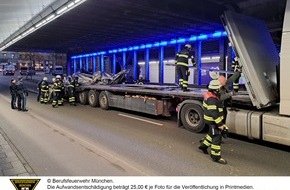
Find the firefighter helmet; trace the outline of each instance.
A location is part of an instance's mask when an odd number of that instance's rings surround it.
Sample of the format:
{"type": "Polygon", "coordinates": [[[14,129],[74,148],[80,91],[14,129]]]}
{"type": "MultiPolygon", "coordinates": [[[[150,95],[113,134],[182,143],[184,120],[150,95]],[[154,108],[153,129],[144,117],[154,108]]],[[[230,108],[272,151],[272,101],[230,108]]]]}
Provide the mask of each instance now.
{"type": "Polygon", "coordinates": [[[221,83],[217,80],[213,80],[211,81],[210,82],[208,88],[208,89],[215,90],[219,89],[221,87],[221,83]]]}
{"type": "Polygon", "coordinates": [[[49,79],[47,77],[43,77],[43,81],[47,81],[49,79]]]}
{"type": "Polygon", "coordinates": [[[56,79],[61,79],[61,77],[62,76],[58,75],[57,74],[56,79]]]}
{"type": "Polygon", "coordinates": [[[187,44],[186,43],[185,48],[190,49],[192,49],[192,46],[189,44],[187,44]]]}

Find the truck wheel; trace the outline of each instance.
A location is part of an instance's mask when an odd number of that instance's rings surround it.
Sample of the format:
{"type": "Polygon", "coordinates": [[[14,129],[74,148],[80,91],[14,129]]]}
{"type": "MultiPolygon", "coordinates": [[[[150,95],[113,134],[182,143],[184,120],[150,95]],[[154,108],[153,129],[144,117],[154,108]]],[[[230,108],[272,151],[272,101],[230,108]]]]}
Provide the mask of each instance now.
{"type": "Polygon", "coordinates": [[[95,107],[99,106],[99,92],[94,90],[90,90],[88,93],[88,102],[91,107],[95,107]]]}
{"type": "Polygon", "coordinates": [[[88,103],[88,91],[82,91],[84,92],[79,92],[79,100],[80,104],[84,105],[88,103]]]}
{"type": "Polygon", "coordinates": [[[100,106],[103,110],[107,110],[109,107],[109,102],[108,97],[105,91],[102,91],[99,96],[99,102],[100,106]]]}
{"type": "Polygon", "coordinates": [[[205,127],[205,122],[203,116],[203,110],[199,105],[195,104],[185,104],[182,108],[180,115],[181,120],[184,127],[188,130],[194,132],[202,132],[205,127]]]}

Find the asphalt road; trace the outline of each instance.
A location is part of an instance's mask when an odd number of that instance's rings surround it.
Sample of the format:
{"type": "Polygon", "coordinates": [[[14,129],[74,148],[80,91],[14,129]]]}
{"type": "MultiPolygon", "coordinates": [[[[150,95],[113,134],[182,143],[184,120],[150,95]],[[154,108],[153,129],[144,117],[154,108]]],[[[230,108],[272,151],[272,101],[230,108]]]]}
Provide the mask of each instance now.
{"type": "MultiPolygon", "coordinates": [[[[151,176],[290,176],[290,152],[284,147],[283,149],[270,147],[243,140],[228,138],[222,146],[222,155],[228,161],[228,165],[222,165],[212,162],[209,156],[201,153],[197,148],[200,140],[204,135],[190,132],[184,129],[177,128],[175,119],[149,117],[145,115],[113,109],[106,111],[88,106],[79,105],[75,107],[67,104],[58,108],[54,108],[50,105],[42,105],[36,101],[36,94],[29,93],[27,105],[29,112],[21,112],[10,109],[10,98],[8,87],[11,77],[0,75],[0,112],[1,126],[3,130],[36,174],[42,176],[124,176],[142,176],[146,175],[151,176]]],[[[30,82],[26,85],[36,85],[30,82]]]]}

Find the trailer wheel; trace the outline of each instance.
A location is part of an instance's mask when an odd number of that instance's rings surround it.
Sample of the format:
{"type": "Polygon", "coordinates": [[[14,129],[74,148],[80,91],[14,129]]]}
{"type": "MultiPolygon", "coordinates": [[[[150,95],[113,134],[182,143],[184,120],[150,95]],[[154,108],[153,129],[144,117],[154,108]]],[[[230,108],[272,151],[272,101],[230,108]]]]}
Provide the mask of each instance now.
{"type": "Polygon", "coordinates": [[[88,102],[91,107],[95,107],[99,106],[99,92],[94,90],[90,90],[88,93],[88,102]]]}
{"type": "Polygon", "coordinates": [[[109,102],[108,97],[105,91],[101,91],[103,92],[100,92],[99,99],[99,104],[102,109],[105,110],[109,109],[109,102]]]}
{"type": "Polygon", "coordinates": [[[199,105],[195,104],[185,104],[182,108],[180,115],[180,118],[184,127],[188,130],[194,132],[202,132],[205,126],[205,122],[203,116],[203,110],[199,105]]]}
{"type": "Polygon", "coordinates": [[[79,100],[80,104],[85,105],[88,103],[88,91],[81,91],[83,92],[79,92],[79,100]]]}

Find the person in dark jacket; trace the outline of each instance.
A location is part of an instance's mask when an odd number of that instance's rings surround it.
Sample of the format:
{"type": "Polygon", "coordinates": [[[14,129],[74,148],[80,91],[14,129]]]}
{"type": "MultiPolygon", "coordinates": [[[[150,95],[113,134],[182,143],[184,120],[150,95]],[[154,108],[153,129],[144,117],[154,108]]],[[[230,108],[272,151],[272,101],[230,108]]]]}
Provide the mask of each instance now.
{"type": "Polygon", "coordinates": [[[203,151],[204,154],[208,154],[207,150],[210,146],[211,150],[210,154],[213,161],[222,164],[227,164],[227,161],[221,157],[221,150],[222,136],[223,130],[228,130],[227,126],[223,123],[223,119],[224,115],[223,110],[223,106],[221,101],[219,98],[219,90],[221,86],[220,82],[217,80],[212,80],[209,85],[208,87],[208,91],[204,95],[203,108],[204,106],[204,119],[209,128],[208,134],[204,137],[199,148],[199,149],[203,151]]]}
{"type": "Polygon", "coordinates": [[[184,49],[177,53],[175,59],[175,63],[177,67],[177,71],[179,79],[179,85],[182,89],[184,91],[188,91],[188,78],[190,74],[189,71],[189,60],[191,59],[194,67],[196,65],[195,60],[192,53],[192,49],[190,44],[186,44],[184,48],[184,49]]]}
{"type": "Polygon", "coordinates": [[[28,94],[28,93],[27,89],[23,83],[23,79],[22,76],[18,76],[18,81],[16,82],[17,96],[18,99],[17,102],[18,111],[28,111],[26,107],[26,102],[28,94]]]}
{"type": "Polygon", "coordinates": [[[10,86],[11,102],[11,107],[12,109],[16,109],[17,108],[16,106],[17,92],[16,85],[16,81],[17,80],[13,79],[12,78],[10,86]]]}
{"type": "Polygon", "coordinates": [[[240,78],[241,74],[241,72],[240,71],[236,71],[231,77],[227,79],[222,75],[221,74],[218,78],[218,80],[221,84],[221,87],[219,91],[219,98],[222,102],[224,115],[224,121],[222,122],[226,123],[227,113],[227,107],[231,106],[232,96],[233,96],[237,93],[233,90],[231,91],[229,88],[230,85],[234,83],[233,82],[240,78]]]}
{"type": "Polygon", "coordinates": [[[41,94],[41,85],[43,81],[43,79],[39,81],[37,85],[38,94],[37,95],[37,102],[40,102],[41,94]]]}

